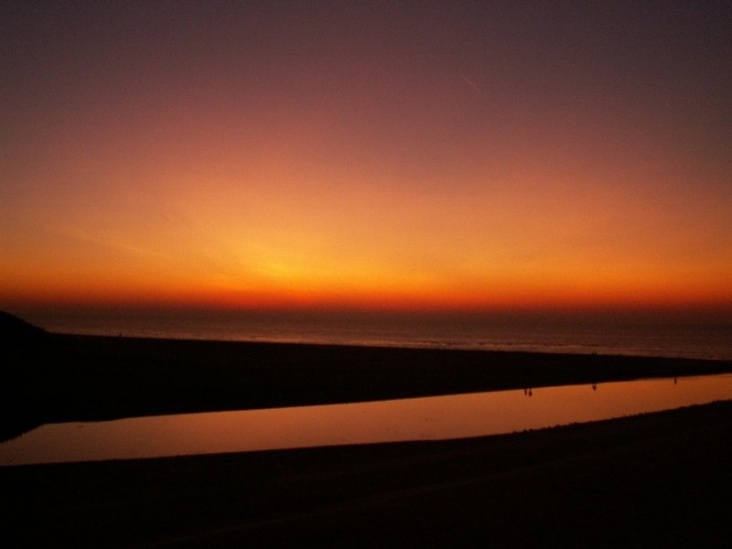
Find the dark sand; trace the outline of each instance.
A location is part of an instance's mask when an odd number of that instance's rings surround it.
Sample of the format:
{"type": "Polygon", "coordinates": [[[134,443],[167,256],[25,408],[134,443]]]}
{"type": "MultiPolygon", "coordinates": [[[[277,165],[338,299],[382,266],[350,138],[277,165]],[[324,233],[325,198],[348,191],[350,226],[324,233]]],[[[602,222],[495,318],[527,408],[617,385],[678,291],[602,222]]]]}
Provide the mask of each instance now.
{"type": "MultiPolygon", "coordinates": [[[[304,545],[342,547],[568,547],[727,547],[732,531],[729,497],[732,486],[732,403],[721,403],[652,415],[510,435],[456,441],[390,444],[157,459],[0,468],[4,547],[272,547],[304,545]]],[[[3,413],[6,437],[43,422],[375,399],[732,371],[732,362],[510,353],[171,341],[35,334],[12,351],[24,350],[16,369],[5,367],[3,391],[23,399],[3,413]]]]}
{"type": "MultiPolygon", "coordinates": [[[[722,361],[588,355],[492,352],[428,349],[166,340],[45,334],[14,352],[2,370],[2,391],[17,402],[0,417],[0,441],[42,423],[209,411],[216,411],[375,400],[497,390],[716,373],[732,371],[732,361],[722,361]]],[[[10,405],[10,398],[2,398],[4,407],[10,405]]]]}
{"type": "Polygon", "coordinates": [[[174,458],[0,468],[4,547],[447,547],[728,547],[732,529],[730,495],[732,480],[732,403],[727,402],[644,416],[509,435],[455,441],[390,444],[174,458]]]}

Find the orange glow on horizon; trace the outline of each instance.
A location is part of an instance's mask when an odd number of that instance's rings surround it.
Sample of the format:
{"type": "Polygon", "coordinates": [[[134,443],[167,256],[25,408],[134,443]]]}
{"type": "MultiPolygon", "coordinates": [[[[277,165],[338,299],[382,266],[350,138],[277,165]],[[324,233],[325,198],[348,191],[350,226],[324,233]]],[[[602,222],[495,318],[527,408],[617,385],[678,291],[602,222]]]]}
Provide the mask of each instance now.
{"type": "Polygon", "coordinates": [[[234,310],[393,311],[397,312],[442,311],[470,312],[514,310],[519,311],[562,311],[604,309],[634,310],[676,308],[726,309],[732,313],[732,300],[724,283],[707,289],[706,293],[667,281],[650,280],[645,286],[613,286],[611,281],[585,281],[581,283],[568,283],[564,280],[499,283],[488,289],[477,284],[451,285],[395,283],[388,281],[381,287],[378,282],[358,286],[351,277],[339,284],[333,282],[292,278],[252,281],[247,284],[193,284],[188,280],[91,280],[81,289],[73,275],[67,280],[56,278],[53,284],[41,277],[15,284],[13,295],[0,295],[5,302],[23,306],[31,304],[54,304],[125,307],[198,307],[234,310]]]}
{"type": "Polygon", "coordinates": [[[200,26],[198,8],[184,5],[176,22],[152,4],[118,18],[89,7],[89,18],[58,18],[58,32],[49,32],[34,15],[19,12],[7,34],[3,136],[3,167],[0,171],[0,308],[44,303],[191,306],[251,309],[459,310],[704,307],[732,308],[732,188],[729,169],[728,81],[723,81],[728,40],[690,14],[688,36],[706,36],[710,42],[690,44],[666,23],[630,7],[615,6],[617,22],[628,21],[628,36],[604,32],[607,19],[588,12],[578,28],[576,14],[539,6],[501,13],[476,5],[441,3],[422,15],[345,6],[330,19],[312,7],[300,7],[303,17],[247,7],[213,8],[200,26]],[[528,21],[542,21],[546,32],[535,33],[528,21]],[[646,51],[650,35],[663,47],[646,51]]]}

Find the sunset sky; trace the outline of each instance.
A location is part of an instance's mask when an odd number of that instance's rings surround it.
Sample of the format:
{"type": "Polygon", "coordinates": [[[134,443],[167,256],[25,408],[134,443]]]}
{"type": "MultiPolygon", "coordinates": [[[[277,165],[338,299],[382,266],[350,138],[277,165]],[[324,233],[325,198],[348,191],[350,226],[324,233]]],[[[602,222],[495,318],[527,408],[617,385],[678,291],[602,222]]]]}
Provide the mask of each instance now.
{"type": "Polygon", "coordinates": [[[215,2],[5,2],[0,6],[0,309],[67,305],[386,310],[459,310],[686,307],[732,311],[732,8],[728,1],[594,2],[215,2]]]}

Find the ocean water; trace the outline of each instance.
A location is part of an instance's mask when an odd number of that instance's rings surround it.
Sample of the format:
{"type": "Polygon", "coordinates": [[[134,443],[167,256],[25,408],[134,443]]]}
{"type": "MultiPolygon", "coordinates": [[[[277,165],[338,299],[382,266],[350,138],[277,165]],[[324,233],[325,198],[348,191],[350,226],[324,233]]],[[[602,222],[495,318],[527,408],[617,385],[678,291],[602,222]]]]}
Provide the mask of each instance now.
{"type": "Polygon", "coordinates": [[[158,313],[128,312],[63,312],[28,313],[24,318],[48,330],[60,333],[162,338],[359,345],[401,347],[418,347],[563,353],[677,357],[732,360],[732,321],[724,319],[700,319],[662,315],[655,317],[580,317],[497,315],[351,315],[198,312],[158,313]]]}

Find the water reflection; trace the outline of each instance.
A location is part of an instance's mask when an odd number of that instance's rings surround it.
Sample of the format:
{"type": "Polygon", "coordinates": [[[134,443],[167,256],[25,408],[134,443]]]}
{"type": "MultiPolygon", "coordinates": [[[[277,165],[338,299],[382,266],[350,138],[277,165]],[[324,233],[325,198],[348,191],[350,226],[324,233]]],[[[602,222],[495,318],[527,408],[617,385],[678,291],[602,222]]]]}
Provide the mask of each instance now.
{"type": "Polygon", "coordinates": [[[0,465],[149,457],[394,441],[456,438],[504,433],[578,422],[583,422],[674,408],[732,398],[732,374],[689,378],[653,380],[493,392],[364,403],[165,416],[90,423],[73,423],[45,425],[14,440],[0,444],[0,465]]]}

